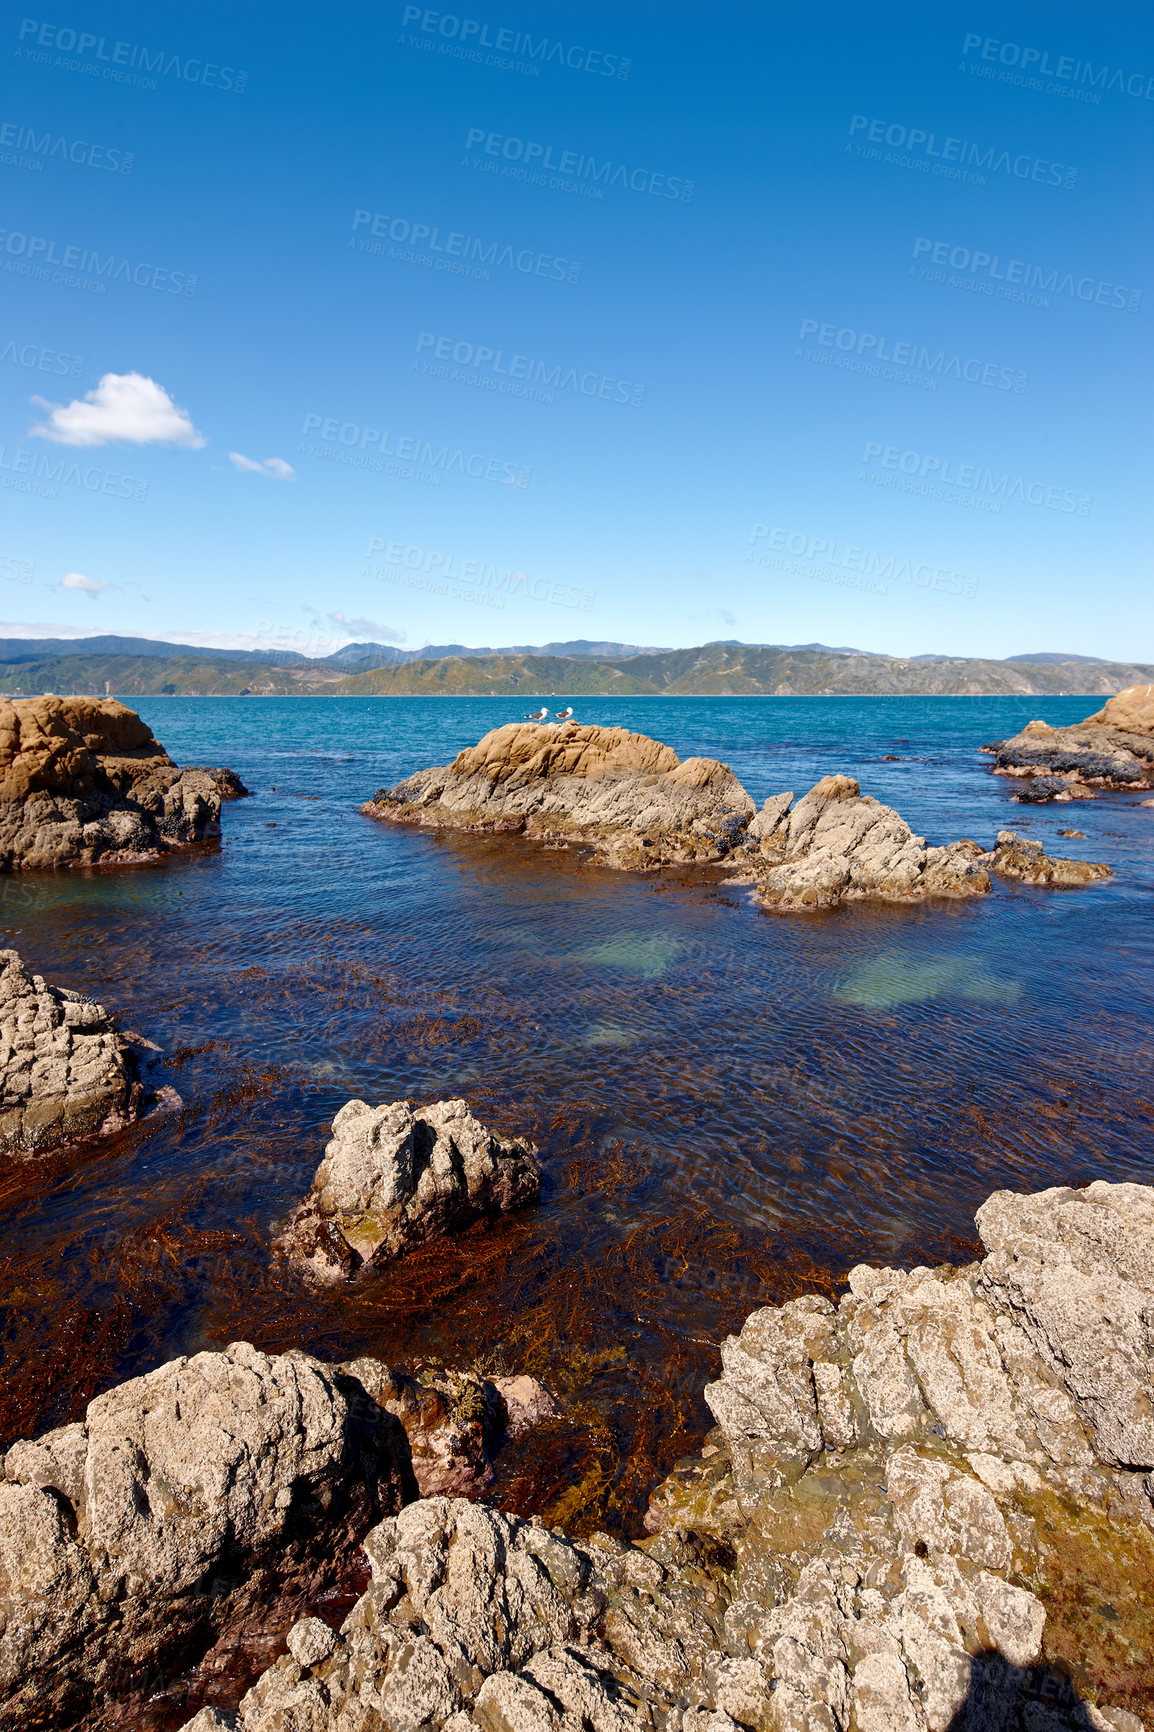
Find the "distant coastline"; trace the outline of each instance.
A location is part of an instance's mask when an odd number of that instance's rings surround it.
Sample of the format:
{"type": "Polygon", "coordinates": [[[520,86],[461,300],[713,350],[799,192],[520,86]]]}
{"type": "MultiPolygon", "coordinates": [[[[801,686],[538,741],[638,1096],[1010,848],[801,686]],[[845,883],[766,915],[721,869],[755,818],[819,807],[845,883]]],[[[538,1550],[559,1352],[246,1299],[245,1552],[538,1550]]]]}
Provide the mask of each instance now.
{"type": "Polygon", "coordinates": [[[1084,696],[1104,698],[1132,685],[1154,682],[1154,665],[1074,657],[1025,656],[1006,660],[942,656],[894,657],[855,650],[714,643],[687,649],[608,654],[460,653],[391,660],[387,646],[351,646],[325,659],[209,651],[157,642],[155,654],[90,650],[83,640],[7,640],[0,647],[0,685],[8,698],[38,695],[155,696],[413,696],[545,698],[642,697],[1084,696]]]}

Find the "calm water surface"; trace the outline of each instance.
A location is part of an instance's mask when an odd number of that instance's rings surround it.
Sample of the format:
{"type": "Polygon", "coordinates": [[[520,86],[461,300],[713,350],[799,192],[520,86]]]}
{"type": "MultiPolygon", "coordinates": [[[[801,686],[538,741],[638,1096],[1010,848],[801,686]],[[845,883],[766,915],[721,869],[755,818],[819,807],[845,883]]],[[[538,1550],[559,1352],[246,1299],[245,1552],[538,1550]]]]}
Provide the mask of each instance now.
{"type": "Polygon", "coordinates": [[[89,991],[164,1050],[154,1078],[178,1089],[185,1108],[68,1160],[0,1169],[0,1443],[73,1418],[99,1389],[175,1356],[243,1336],[272,1351],[297,1345],[333,1359],[368,1351],[411,1366],[425,1359],[540,1375],[563,1399],[565,1420],[501,1457],[496,1498],[574,1525],[636,1529],[651,1485],[710,1423],[700,1388],[718,1370],[717,1341],[756,1304],[836,1281],[861,1258],[909,1263],[970,1255],[974,1209],[992,1189],[1152,1177],[1154,811],[1121,794],[1063,807],[1018,807],[977,749],[1039,715],[1067,723],[1094,706],[1078,699],[575,699],[579,721],[620,723],[731,764],[756,798],[847,771],[935,843],[1013,825],[1059,851],[1111,863],[1111,882],[1071,893],[1001,886],[980,903],[909,909],[855,906],[818,918],[766,916],[726,880],[634,879],[523,843],[395,830],[359,816],[359,802],[411,770],[442,761],[524,707],[512,699],[132,699],[178,762],[229,764],[256,796],[225,807],[221,848],[155,868],[0,879],[2,937],[50,979],[89,991]],[[487,1123],[538,1142],[547,1168],[542,1207],[422,1253],[334,1295],[311,1295],[268,1259],[270,1227],[309,1186],[334,1112],[350,1098],[424,1100],[462,1094],[487,1123]]]}

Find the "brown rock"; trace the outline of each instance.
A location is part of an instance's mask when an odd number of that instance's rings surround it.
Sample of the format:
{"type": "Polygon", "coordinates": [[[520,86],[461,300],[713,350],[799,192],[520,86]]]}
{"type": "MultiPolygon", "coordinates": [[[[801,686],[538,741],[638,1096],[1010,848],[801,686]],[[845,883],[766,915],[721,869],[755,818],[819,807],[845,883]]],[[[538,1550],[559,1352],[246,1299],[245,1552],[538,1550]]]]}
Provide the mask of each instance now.
{"type": "Polygon", "coordinates": [[[199,1656],[222,1630],[261,1620],[339,1577],[344,1558],[374,1521],[401,1508],[403,1447],[397,1425],[352,1378],[301,1353],[269,1357],[243,1342],[177,1360],[94,1399],[83,1420],[31,1442],[16,1443],[0,1460],[0,1723],[11,1728],[56,1727],[106,1711],[111,1701],[155,1688],[158,1664],[180,1668],[199,1656]]]}
{"type": "Polygon", "coordinates": [[[995,849],[988,859],[992,870],[1003,878],[1039,885],[1076,886],[1111,877],[1109,865],[1048,856],[1040,843],[1006,830],[998,833],[995,849]]]}
{"type": "Polygon", "coordinates": [[[0,701],[0,870],[139,862],[219,834],[220,801],[245,791],[231,771],[179,770],[137,714],[114,699],[41,697],[0,701]]]}
{"type": "Polygon", "coordinates": [[[1071,726],[1054,728],[1041,719],[1030,722],[1017,736],[988,748],[996,757],[994,773],[1029,780],[1038,786],[1017,797],[1037,801],[1085,797],[1088,787],[1115,789],[1144,789],[1154,785],[1154,687],[1136,685],[1109,699],[1102,710],[1071,726]]]}
{"type": "Polygon", "coordinates": [[[1128,687],[1108,700],[1101,711],[1086,719],[1091,722],[1097,722],[1132,733],[1154,736],[1154,685],[1128,687]]]}
{"type": "Polygon", "coordinates": [[[755,805],[729,767],[715,760],[697,757],[681,762],[670,746],[620,728],[522,723],[496,728],[447,766],[420,772],[390,790],[382,789],[362,809],[367,815],[396,822],[484,832],[516,831],[559,848],[585,843],[616,868],[646,871],[662,865],[715,862],[727,856],[741,839],[755,805]]]}

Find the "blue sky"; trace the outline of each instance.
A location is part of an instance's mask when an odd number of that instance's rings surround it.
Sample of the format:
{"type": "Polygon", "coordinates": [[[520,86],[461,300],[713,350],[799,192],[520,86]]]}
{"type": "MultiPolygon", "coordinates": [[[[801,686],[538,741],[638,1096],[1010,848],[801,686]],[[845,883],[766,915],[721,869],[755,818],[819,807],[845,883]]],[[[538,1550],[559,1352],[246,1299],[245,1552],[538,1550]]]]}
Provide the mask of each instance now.
{"type": "Polygon", "coordinates": [[[76,10],[12,14],[0,42],[3,67],[0,367],[0,630],[72,635],[111,631],[326,654],[349,638],[504,645],[583,637],[678,645],[720,638],[994,655],[1046,649],[1152,659],[1149,430],[1154,34],[1146,6],[980,5],[797,8],[531,5],[472,0],[462,9],[203,5],[178,19],[147,7],[76,0],[76,10]]]}

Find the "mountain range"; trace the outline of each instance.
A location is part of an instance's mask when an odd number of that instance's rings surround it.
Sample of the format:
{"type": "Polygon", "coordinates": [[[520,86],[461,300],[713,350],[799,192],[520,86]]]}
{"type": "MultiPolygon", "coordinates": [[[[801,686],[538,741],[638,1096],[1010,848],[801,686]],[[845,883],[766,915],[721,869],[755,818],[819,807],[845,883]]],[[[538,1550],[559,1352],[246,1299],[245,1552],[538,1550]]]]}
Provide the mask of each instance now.
{"type": "Polygon", "coordinates": [[[679,650],[585,641],[483,650],[461,645],[428,646],[411,652],[372,643],[346,645],[329,657],[310,659],[296,652],[212,649],[151,639],[107,636],[82,639],[0,639],[0,686],[8,697],[41,693],[114,695],[129,698],[151,695],[506,695],[520,698],[627,695],[949,695],[1062,694],[1109,695],[1129,685],[1154,682],[1154,665],[1114,662],[1073,653],[1033,652],[1000,660],[928,654],[898,658],[845,646],[746,644],[730,640],[679,650]]]}

